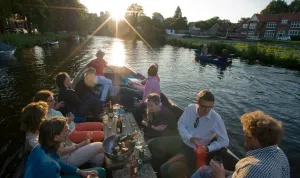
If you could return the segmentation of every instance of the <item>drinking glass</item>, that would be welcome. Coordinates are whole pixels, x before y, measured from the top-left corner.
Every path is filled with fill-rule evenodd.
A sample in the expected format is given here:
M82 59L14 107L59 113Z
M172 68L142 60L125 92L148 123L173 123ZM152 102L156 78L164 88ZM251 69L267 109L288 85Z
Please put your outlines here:
M113 112L116 117L119 113L120 109L120 105L119 104L115 104L114 106L113 104Z
M125 115L123 115L122 117L121 115L122 127L125 128L126 127L125 118L126 120Z
M107 114L106 114L101 118L103 119L103 123L106 124L108 123L108 120L109 118Z
M109 117L107 124L109 129L111 129L114 122L114 117L110 118Z

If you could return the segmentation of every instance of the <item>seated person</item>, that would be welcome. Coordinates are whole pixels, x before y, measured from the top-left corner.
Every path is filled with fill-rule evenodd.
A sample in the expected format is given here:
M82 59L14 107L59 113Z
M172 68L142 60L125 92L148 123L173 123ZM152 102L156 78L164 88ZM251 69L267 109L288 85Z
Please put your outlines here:
M174 123L175 116L173 114L169 109L163 107L161 103L160 96L154 93L152 93L147 97L146 101L147 105L147 113L146 120L143 120L142 123L145 127L144 131L145 137L149 139L157 137L166 136L172 135L172 131L176 131L176 125L172 123Z
M208 49L206 44L204 44L201 50L201 56L207 56L208 52Z
M110 95L110 96L114 96L114 89L112 83L112 81L104 76L104 70L105 68L109 68L106 61L103 58L105 54L105 53L100 50L98 50L96 54L96 56L97 58L92 60L88 63L86 67L91 68L95 68L97 77L96 78L96 82L97 84L101 84L103 86L100 99L103 103L105 102L109 91Z
M181 137L182 143L182 153L184 154L185 160L189 166L191 174L195 172L196 168L196 156L194 150L196 146L204 152L208 153L208 159L212 157L214 154L216 155L220 154L218 150L229 145L229 141L225 126L223 121L220 115L212 109L214 106L214 95L210 91L206 90L202 90L197 94L196 104L190 104L184 111L178 122L178 130ZM163 177L170 177L170 172L167 171L170 166L172 166L172 161L169 161L162 166L162 173ZM210 143L214 137L217 137L217 140Z
M77 96L83 103L80 110L86 111L86 110L90 109L95 117L99 116L102 113L103 109L103 102L98 99L94 91L94 87L96 86L95 80L96 82L96 70L93 68L87 68L84 73L84 77L76 84L75 89L75 93Z
M69 139L73 142L78 143L82 142L86 140L86 135L91 132L92 133L91 140L95 142L99 142L103 141L104 136L103 129L103 124L99 122L92 122L76 123L76 124L73 122L74 116L65 118L68 120L68 121L71 131L69 135ZM48 112L46 116L46 118L50 118L54 116L65 117L58 111L54 110L54 104L55 102L54 97L52 92L48 90L42 90L38 92L37 92L34 98L35 103L36 102L41 101L47 102L49 109L48 107Z
M282 150L278 146L284 134L283 129L281 122L273 118L272 116L264 114L262 111L254 111L256 112L245 113L241 118L241 123L243 127L245 145L248 150L246 157L242 159L236 164L234 172L229 171L225 170L223 165L219 165L212 160L210 163L210 167L207 166L199 168L199 169L191 178L226 178L224 177L239 178L243 177L252 178L290 178L290 171L288 159Z
M74 166L66 163L61 160L59 154L58 154L61 143L66 141L68 137L70 130L66 121L64 118L55 117L48 120L42 122L39 128L38 145L34 147L29 156L26 165L24 176L24 178L42 177L45 178L60 178L62 173L68 175L72 175L80 177L86 177L90 175L98 175L104 177L105 175L105 170L102 168L98 168L94 170L89 171L81 170Z
M227 62L228 60L229 55L227 49L223 49L222 52L221 56L219 58L220 61Z
M143 93L142 103L145 103L145 101L147 97L150 93L158 93L156 94L160 95L160 84L158 78L156 77L158 72L158 69L156 65L151 65L148 69L148 78L145 79L145 85L144 85L137 83L130 83L130 84L133 88L138 90Z

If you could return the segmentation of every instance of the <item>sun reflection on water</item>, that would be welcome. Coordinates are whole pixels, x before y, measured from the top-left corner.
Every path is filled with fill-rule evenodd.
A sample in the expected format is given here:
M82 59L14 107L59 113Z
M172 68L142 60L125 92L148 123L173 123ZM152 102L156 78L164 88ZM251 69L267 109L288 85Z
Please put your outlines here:
M123 66L125 66L125 52L124 43L123 45L122 41L114 41L113 45L112 46L112 57L110 61L109 62L110 65Z

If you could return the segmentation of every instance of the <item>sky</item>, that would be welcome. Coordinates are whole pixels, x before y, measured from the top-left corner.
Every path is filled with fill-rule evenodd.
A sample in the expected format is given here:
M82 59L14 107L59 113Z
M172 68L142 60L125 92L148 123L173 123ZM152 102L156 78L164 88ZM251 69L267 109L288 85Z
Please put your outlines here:
M79 1L87 7L89 12L98 14L102 11L124 12L130 4L135 2L142 6L146 15L151 17L153 12L160 12L165 18L173 16L177 6L180 6L183 16L186 16L189 22L201 20L206 20L215 16L218 16L222 19L228 19L232 22L236 22L242 17L251 17L254 13L258 13L268 5L272 0L81 0ZM288 4L293 0L285 0Z

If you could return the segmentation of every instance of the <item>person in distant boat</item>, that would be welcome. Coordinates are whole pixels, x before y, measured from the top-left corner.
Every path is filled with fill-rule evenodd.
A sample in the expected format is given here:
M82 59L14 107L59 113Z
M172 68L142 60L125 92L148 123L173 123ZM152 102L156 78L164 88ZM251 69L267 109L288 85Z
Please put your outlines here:
M196 104L191 104L185 109L178 122L178 130L181 137L182 151L185 160L189 166L190 170L189 171L191 174L195 172L196 168L196 156L194 150L197 147L204 152L208 153L208 159L210 159L215 155L221 155L223 148L229 146L229 141L226 129L223 121L221 117L217 112L213 110L215 98L213 94L208 90L201 90L197 95ZM166 163L162 166L161 171L162 177L172 177L173 173L167 170L174 165L173 164L178 160L172 159ZM216 137L218 138L214 141L212 140Z
M96 72L95 68L87 68L84 73L84 75L82 79L76 84L75 88L75 92L79 99L84 103L85 103L84 106L83 110L85 110L89 108L92 113L94 117L97 117L102 113L103 109L103 102L99 100L98 96L97 95L94 91L94 89L96 85L95 80L96 82Z
M243 115L240 120L243 127L245 146L249 151L247 152L246 157L240 160L235 166L235 172L225 171L223 164L219 165L212 160L210 163L210 167L206 168L202 167L196 172L194 174L191 178L223 178L227 177L238 178L244 177L251 178L290 178L290 171L288 159L282 150L278 146L284 134L281 122L276 120L272 116L264 114L262 111L255 111Z
M72 142L79 143L85 141L86 139L87 134L91 132L92 133L91 138L91 140L95 142L99 142L103 141L104 136L103 129L103 124L99 122L94 122L74 123L74 116L69 116L65 118L68 122L69 126L71 130L69 137L69 138ZM64 117L61 112L54 110L54 104L55 102L54 97L52 92L48 90L42 90L38 92L37 92L34 98L34 101L37 102L42 101L47 102L48 106L49 106L47 115L46 116L47 119L52 117L55 116Z
M67 163L77 166L79 166L87 162L91 163L95 166L101 166L103 162L104 158L102 151L102 143L98 142L90 143L90 137L91 136L87 135L85 140L78 144L73 143L68 140L62 143L59 150L60 156L62 156L62 160ZM30 152L37 144L38 146L39 128L40 124L44 121L48 112L48 103L41 101L35 102L29 104L23 108L21 115L21 130L26 132L26 136L25 147L26 151ZM49 119L51 118L46 118Z
M143 121L142 120L142 124L144 127L145 138L149 139L157 137L158 137L171 135L172 130L176 130L176 125L174 121L175 116L174 115L170 110L162 106L161 100L159 95L155 93L152 93L147 96L146 102L147 104L147 112Z
M227 62L228 61L229 53L228 55L228 50L227 49L223 49L222 52L221 56L219 58L220 61Z
M208 54L208 48L206 44L204 44L201 50L201 56L207 56Z
M96 76L97 74L96 82L97 84L101 84L103 86L102 89L100 100L104 103L105 102L109 91L110 96L114 96L114 89L112 83L112 81L104 76L104 69L106 68L110 68L112 71L113 69L108 66L106 61L103 58L105 54L103 51L99 50L98 50L96 54L96 56L97 58L90 61L87 65L87 67L91 67L96 69Z
M105 170L102 168L98 168L90 171L78 169L78 168L72 165L66 163L61 160L59 153L60 144L66 141L68 137L70 130L65 118L55 117L48 120L43 121L40 126L39 131L39 137L38 139L39 143L31 152L28 158L25 169L24 178L42 177L45 178L58 178L66 176L74 175L78 175L82 177L86 177L90 175L99 175L99 177L105 177ZM63 175L60 174L63 173Z

